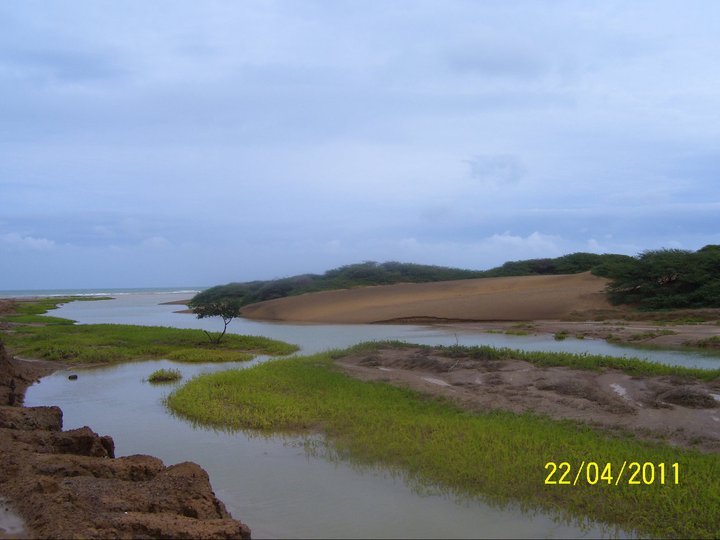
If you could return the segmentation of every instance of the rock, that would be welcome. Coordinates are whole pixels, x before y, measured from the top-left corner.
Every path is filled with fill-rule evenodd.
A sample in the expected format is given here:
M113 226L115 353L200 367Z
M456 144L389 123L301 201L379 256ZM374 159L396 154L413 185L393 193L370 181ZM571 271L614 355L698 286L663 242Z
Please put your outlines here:
M240 521L233 519L212 491L207 473L196 463L187 462L167 467L158 458L142 455L114 458L114 440L108 436L100 436L88 427L62 431L62 411L57 407L35 407L31 408L0 406L0 494L5 495L28 528L23 533L30 537L53 538L250 538L250 529ZM0 403L6 402L12 380L18 381L19 395L43 370L35 363L26 365L7 357L0 343Z
M30 408L12 407L0 407L0 428L5 428L23 430L33 430L38 429L52 431L58 431L62 430L62 412L60 408L55 406L49 407L34 407Z

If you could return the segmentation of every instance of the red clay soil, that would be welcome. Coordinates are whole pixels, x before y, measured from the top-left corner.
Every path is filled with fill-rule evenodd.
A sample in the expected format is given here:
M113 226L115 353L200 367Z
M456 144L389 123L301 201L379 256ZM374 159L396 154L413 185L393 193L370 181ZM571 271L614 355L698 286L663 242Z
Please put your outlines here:
M57 366L42 362L28 362L10 358L0 343L0 482L0 501L5 510L0 514L0 537L61 538L250 538L250 529L240 521L233 519L212 491L207 473L195 463L187 462L167 467L158 458L142 455L114 458L114 441L108 436L100 436L87 427L62 432L62 411L57 407L22 407L21 402L26 388L39 377L54 370ZM24 522L24 530L4 526L15 518L14 513Z

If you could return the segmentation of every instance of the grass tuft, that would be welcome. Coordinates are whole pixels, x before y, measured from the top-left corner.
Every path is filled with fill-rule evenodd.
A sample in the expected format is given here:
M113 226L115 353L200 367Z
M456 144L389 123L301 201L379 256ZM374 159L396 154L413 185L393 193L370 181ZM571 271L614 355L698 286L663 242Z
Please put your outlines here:
M178 381L183 378L180 370L176 369L163 369L165 368L154 371L148 378L148 382L155 384L159 383L163 383L174 382Z

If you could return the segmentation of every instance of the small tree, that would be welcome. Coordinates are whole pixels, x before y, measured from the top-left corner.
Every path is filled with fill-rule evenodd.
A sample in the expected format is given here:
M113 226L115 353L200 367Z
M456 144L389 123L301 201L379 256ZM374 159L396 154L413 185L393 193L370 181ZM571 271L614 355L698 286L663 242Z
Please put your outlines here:
M222 300L217 300L191 306L192 312L200 319L208 317L214 317L218 316L222 318L224 325L223 331L214 335L207 331L203 330L207 336L211 343L219 344L226 333L228 325L234 318L238 316L241 305L239 300L227 299Z

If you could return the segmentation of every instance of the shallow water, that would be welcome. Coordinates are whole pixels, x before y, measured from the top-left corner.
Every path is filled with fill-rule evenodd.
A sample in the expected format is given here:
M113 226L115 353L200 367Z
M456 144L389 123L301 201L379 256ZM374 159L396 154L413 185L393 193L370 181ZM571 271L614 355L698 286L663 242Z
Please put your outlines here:
M434 345L487 345L527 350L555 351L635 357L667 364L711 369L720 367L720 356L693 352L645 349L612 344L602 340L568 338L559 342L549 335L515 336L511 335L483 333L472 330L437 326L368 324L293 324L256 321L245 319L235 319L229 325L228 332L242 334L261 335L295 344L301 347L301 354L309 354L335 348L344 348L364 341L381 340L400 340L414 343ZM175 312L185 308L181 305L167 305L163 303L188 298L182 294L157 293L153 294L128 294L109 301L73 302L53 311L52 315L69 318L84 324L106 323L169 326L180 328L197 328L212 331L222 330L222 324L217 318L199 319L189 314Z
M305 537L502 538L506 537L549 538L608 536L614 532L597 525L585 528L556 522L549 513L528 514L516 508L497 509L478 500L461 500L439 493L418 493L402 479L382 470L360 469L347 462L335 462L307 453L301 438L261 437L247 432L226 433L200 427L173 416L163 404L163 399L177 384L154 386L144 381L155 369L172 367L181 370L185 381L196 374L238 367L242 369L265 359L260 358L248 363L222 364L182 364L164 360L129 363L108 367L72 371L80 376L75 382L67 379L68 372L57 372L27 390L26 405L58 405L63 409L65 430L88 425L99 433L113 435L118 456L142 453L159 456L167 465L191 459L207 469L214 489L233 515L251 525L254 537ZM488 344L518 348L613 354L636 354L634 350L587 340L555 341L551 338L472 333L416 326L368 325L288 325L239 320L230 325L233 332L265 335L300 345L304 354L373 339L396 339L429 344ZM62 307L52 314L85 323L127 323L218 330L218 320L198 320L190 315L172 313L183 306L159 304L179 297L176 295L127 295L111 301L77 302ZM705 357L663 352L662 358L693 366Z
M163 399L176 385L152 385L143 381L156 369L171 366L181 370L185 380L197 374L232 367L244 367L249 364L190 365L162 360L124 364L105 368L72 370L80 376L74 381L67 380L68 371L55 373L28 390L26 405L56 404L63 409L65 430L88 425L97 432L113 434L118 456L140 453L156 455L168 464L189 460L197 462L208 471L214 490L232 514L250 524L255 538L276 537L358 538L362 537L447 538L513 537L568 538L584 535L595 537L605 535L601 527L586 529L556 523L546 514L531 516L515 508L497 509L477 501L460 501L440 493L419 495L402 480L380 470L359 469L346 462L333 462L307 453L301 438L262 437L243 432L225 433L193 426L187 421L173 417L163 404Z

